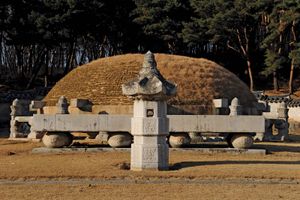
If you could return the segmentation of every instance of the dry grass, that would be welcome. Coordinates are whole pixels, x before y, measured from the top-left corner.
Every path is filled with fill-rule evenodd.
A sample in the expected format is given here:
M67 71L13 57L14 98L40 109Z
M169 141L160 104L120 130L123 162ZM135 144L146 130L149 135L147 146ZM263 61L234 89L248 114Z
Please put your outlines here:
M300 195L300 143L260 143L258 147L267 147L273 153L265 156L259 155L204 154L197 152L170 152L171 171L156 171L134 172L126 169L130 160L130 153L126 152L73 153L55 154L31 154L31 149L41 145L37 143L33 143L10 141L0 138L0 193L1 199L62 199L66 200L73 199L193 199L293 199L299 199ZM5 185L3 180L9 181Z
M188 57L163 54L155 54L159 69L165 78L177 84L178 86L178 95L170 100L169 104L173 105L189 113L202 114L206 114L211 113L212 101L213 98L226 98L231 99L236 97L240 98L242 105L251 106L255 99L246 85L233 74L224 68L213 62L202 58L192 58ZM121 85L136 76L143 62L143 54L127 54L125 55L117 56L99 59L75 69L57 83L49 93L45 99L49 105L53 105L57 100L59 96L63 95L69 98L82 98L91 100L94 104L105 105L131 105L132 101L122 94L121 89Z
M91 185L87 184L77 185L0 185L0 194L3 199L8 200L13 200L17 199L28 200L36 199L45 200L71 200L78 199L82 200L99 199L120 199L124 200L143 199L147 200L160 199L170 199L174 200L178 199L210 199L215 200L219 199L228 200L253 199L257 200L276 199L294 200L299 199L300 193L300 185L291 185L281 184L275 185L257 184L255 183L247 185L243 184L191 184L151 184L147 183L145 184L128 184L100 185Z

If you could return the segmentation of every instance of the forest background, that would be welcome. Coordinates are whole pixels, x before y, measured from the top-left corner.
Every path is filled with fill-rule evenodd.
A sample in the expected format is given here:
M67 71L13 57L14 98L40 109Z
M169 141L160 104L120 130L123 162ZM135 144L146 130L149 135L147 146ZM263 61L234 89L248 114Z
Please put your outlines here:
M31 89L38 86L49 87L71 70L78 66L99 58L128 53L144 53L148 50L155 52L207 58L216 62L228 69L249 85L250 90L261 90L286 88L290 94L300 87L299 67L300 63L300 0L294 0L88 0L0 0L0 85L17 90Z

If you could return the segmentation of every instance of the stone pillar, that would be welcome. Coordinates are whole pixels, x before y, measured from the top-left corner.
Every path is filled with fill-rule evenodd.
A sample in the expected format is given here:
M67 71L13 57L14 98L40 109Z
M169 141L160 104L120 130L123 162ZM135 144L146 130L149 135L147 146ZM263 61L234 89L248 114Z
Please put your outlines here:
M277 139L281 140L279 141L284 141L288 139L289 131L288 115L288 111L287 106L285 102L281 102L278 107L277 110L278 116L278 120L275 121L275 128L277 128L278 132Z
M241 115L242 113L242 108L240 104L239 103L239 99L236 97L231 101L231 105L229 106L230 108L230 114L228 115L232 116Z
M20 137L20 134L18 130L18 123L15 119L16 116L20 116L22 113L22 106L19 100L17 99L15 99L12 103L11 107L10 105L11 111L10 116L11 114L10 129L10 138L15 138Z
M148 169L157 170L167 170L169 161L169 149L166 136L169 134L169 121L167 117L167 107L166 100L176 94L176 86L173 84L165 80L158 70L154 56L151 52L146 52L143 66L139 73L138 77L128 83L122 85L123 94L127 95L134 100L134 106L133 117L131 123L131 130L134 137L134 142L131 146L131 170L144 170Z
M228 115L228 99L223 98L221 99L213 99L213 103L215 110L215 114L218 115Z
M34 112L38 114L43 114L43 107L45 106L45 102L41 101L31 101L31 102L29 106L29 110ZM31 120L29 120L29 123L31 127L29 135L26 137L29 139L42 139L42 138L44 134L45 133L34 131L32 129L33 125Z
M68 105L69 107L67 100L64 96L61 96L58 101L56 105L57 109L57 114L68 114Z

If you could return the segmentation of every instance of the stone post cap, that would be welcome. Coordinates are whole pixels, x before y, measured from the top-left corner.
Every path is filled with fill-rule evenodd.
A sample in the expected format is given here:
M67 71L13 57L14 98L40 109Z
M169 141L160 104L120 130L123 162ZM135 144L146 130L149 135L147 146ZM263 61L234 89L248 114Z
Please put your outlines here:
M236 96L235 98L233 98L231 102L231 106L239 106L240 105L239 100Z
M64 105L68 104L67 100L64 96L60 96L58 100L57 105Z
M14 101L13 99L12 106L16 106L19 105L20 102L19 99L15 99Z
M157 65L154 54L149 51L145 55L143 64L138 76L134 79L128 82L129 83L122 84L122 90L123 94L135 99L154 100L164 100L169 98L175 95L177 91L177 86L174 84L166 80L161 74L157 68Z

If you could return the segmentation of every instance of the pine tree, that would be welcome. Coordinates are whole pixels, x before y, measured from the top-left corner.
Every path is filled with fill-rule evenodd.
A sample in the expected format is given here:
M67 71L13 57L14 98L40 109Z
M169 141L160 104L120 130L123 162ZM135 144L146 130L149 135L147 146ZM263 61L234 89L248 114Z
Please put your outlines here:
M300 27L299 23L300 21L300 2L296 0L280 0L282 1L277 1L270 15L270 23L268 26L268 35L264 41L264 46L267 48L266 53L266 68L264 71L265 75L273 74L273 80L274 90L278 90L277 72L287 64L287 62L290 62L289 92L292 94L294 89L293 88L293 84L294 70L297 65L298 67L298 55L299 57L298 51L299 33L297 33Z
M150 46L153 48L161 43L164 45L161 49L156 49L159 51L167 51L171 53L177 53L181 52L182 41L179 35L183 26L184 21L186 21L188 16L188 0L135 0L137 8L134 10L133 14L135 17L134 22L142 26L144 34L150 38Z

